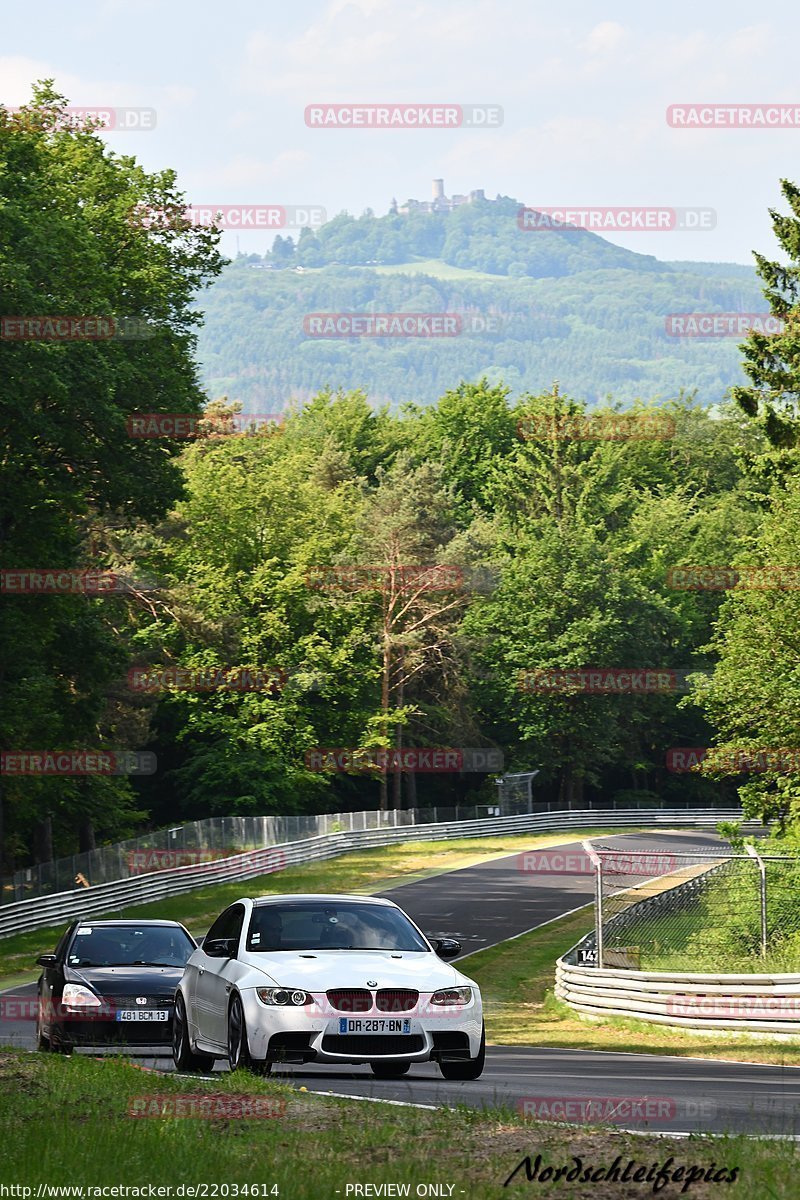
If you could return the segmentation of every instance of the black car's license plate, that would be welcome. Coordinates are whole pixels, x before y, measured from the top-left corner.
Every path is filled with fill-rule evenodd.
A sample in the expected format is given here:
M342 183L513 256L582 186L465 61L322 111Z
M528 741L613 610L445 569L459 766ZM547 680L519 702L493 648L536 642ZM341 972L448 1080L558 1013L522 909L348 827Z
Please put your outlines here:
M169 1010L118 1010L116 1013L116 1021L120 1022L133 1021L166 1022L169 1018Z

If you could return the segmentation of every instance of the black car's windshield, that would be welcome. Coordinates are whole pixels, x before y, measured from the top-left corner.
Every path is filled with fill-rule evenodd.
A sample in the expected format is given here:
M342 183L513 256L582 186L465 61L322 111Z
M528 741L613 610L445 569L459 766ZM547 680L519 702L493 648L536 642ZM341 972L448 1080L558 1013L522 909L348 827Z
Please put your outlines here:
M136 925L120 926L96 926L78 925L67 954L67 964L72 967L109 966L165 966L184 967L194 949L192 942L182 929L171 926Z
M292 951L343 950L430 951L428 946L405 915L397 909L365 903L345 903L300 902L293 904L256 906L251 916L246 945L250 952L283 950Z

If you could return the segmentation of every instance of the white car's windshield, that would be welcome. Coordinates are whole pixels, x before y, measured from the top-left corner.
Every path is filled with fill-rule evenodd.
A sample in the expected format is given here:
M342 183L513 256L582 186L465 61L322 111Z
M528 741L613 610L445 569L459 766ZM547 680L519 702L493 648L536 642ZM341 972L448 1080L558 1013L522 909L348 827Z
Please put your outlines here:
M342 950L430 951L428 946L404 914L396 909L364 903L345 903L298 902L293 904L256 906L253 911L247 937L247 949L254 952L287 950L291 951Z

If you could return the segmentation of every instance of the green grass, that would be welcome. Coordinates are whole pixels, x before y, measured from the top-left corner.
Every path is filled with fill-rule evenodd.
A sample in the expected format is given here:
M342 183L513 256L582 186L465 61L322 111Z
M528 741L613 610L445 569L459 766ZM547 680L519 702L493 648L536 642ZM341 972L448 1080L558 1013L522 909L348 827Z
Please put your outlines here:
M459 967L480 985L486 1007L487 1040L498 1045L526 1045L579 1048L595 1050L727 1059L800 1066L800 1047L796 1043L734 1035L714 1034L692 1035L685 1031L624 1018L586 1019L553 996L555 961L592 929L593 913L589 907L523 936L470 955L459 962Z
M372 892L474 864L505 853L509 854L533 847L560 844L570 840L567 832L539 836L521 835L428 842L410 842L345 854L337 858L301 866L290 867L280 872L238 882L215 884L169 899L107 912L101 916L123 915L127 918L161 918L181 921L195 936L205 934L216 916L230 903L242 896L286 892ZM61 925L0 939L0 990L24 979L19 978L7 984L6 979L28 972L27 980L36 978L35 959L39 954L52 950L65 925ZM585 831L581 837L597 836L608 831Z
M209 1083L147 1073L121 1060L101 1062L84 1056L66 1057L0 1051L0 1121L3 1131L0 1182L35 1188L39 1185L127 1186L228 1185L228 1197L259 1184L259 1195L277 1195L283 1200L346 1200L348 1185L394 1183L422 1184L452 1184L454 1200L495 1200L499 1195L538 1196L521 1171L505 1190L503 1184L525 1156L542 1155L542 1165L573 1165L572 1155L595 1168L610 1165L617 1155L648 1167L672 1158L672 1169L690 1164L738 1169L739 1179L731 1186L700 1182L690 1188L691 1199L789 1197L796 1194L797 1153L793 1143L732 1138L683 1140L629 1135L595 1127L566 1128L527 1122L509 1111L429 1110L332 1099L300 1092L275 1081L228 1074ZM171 1115L169 1106L186 1094L203 1094L229 1104L262 1102L275 1114L270 1119ZM612 1200L651 1192L652 1186L604 1184L581 1188L562 1180L546 1187L547 1196ZM135 1117L128 1114L137 1105L162 1116ZM680 1194L678 1183L658 1193L667 1200Z

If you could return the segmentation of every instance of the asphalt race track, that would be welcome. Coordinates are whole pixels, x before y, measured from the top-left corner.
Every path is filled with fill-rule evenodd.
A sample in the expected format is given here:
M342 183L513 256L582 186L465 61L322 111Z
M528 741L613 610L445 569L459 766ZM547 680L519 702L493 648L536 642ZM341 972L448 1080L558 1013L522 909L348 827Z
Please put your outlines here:
M475 1106L500 1106L574 1123L605 1123L625 1129L659 1132L750 1133L800 1135L800 1069L730 1062L551 1048L492 1046L487 1049L486 1069L478 1082L446 1082L432 1063L415 1066L400 1080L377 1081L366 1066L338 1070L310 1065L278 1068L274 1076L316 1092L434 1106L459 1103ZM395 887L385 894L401 905L430 936L455 936L461 939L466 954L520 934L587 903L593 895L593 877L587 874L535 876L519 869L518 853L450 873ZM628 850L683 849L726 845L713 835L694 832L669 834L659 831L650 835L626 834L597 839L604 844ZM33 1049L33 1022L7 1020L0 1041ZM171 1060L139 1058L140 1064L170 1070ZM34 984L13 990L20 997L34 994Z

